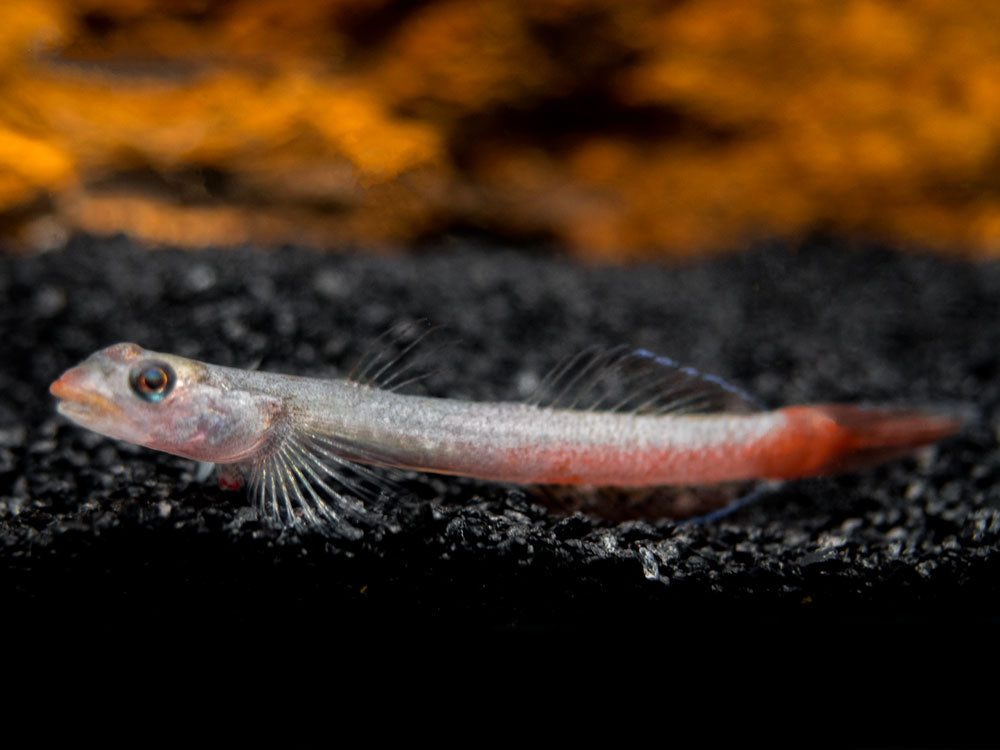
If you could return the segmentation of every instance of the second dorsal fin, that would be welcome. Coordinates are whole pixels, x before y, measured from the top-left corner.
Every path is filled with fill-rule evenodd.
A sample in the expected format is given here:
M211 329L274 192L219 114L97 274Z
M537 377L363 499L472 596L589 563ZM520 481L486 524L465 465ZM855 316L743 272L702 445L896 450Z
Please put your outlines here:
M762 409L762 405L746 392L716 376L702 373L691 367L683 366L669 358L655 355L644 349L632 349L623 346L610 349L589 348L562 361L543 378L528 402L542 408L656 415L669 414L677 415L719 412L745 413Z

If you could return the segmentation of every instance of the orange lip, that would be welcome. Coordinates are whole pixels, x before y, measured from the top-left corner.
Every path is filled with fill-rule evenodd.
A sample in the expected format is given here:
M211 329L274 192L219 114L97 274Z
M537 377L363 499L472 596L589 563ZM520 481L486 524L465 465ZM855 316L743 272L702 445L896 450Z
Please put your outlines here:
M119 414L122 408L85 386L86 374L76 368L67 372L61 377L50 385L50 393L63 401L95 411L110 414Z

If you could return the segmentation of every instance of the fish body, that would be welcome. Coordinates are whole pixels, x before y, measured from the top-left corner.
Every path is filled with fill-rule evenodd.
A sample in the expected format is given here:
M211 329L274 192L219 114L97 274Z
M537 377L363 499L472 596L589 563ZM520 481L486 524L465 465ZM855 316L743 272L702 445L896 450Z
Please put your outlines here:
M538 403L472 402L404 394L355 380L323 380L218 366L144 349L134 344L119 344L100 351L62 375L49 389L59 400L59 412L83 426L108 436L223 467L223 477L243 477L261 510L284 521L338 522L354 505L344 471L375 477L366 467L377 466L463 476L506 483L631 488L705 484L762 479L790 479L834 473L901 455L954 433L961 425L955 418L910 410L870 410L848 405L810 405L744 413L672 409L670 404L693 403L690 395L648 399L646 409L566 408ZM614 356L595 369L605 374L628 359ZM680 377L689 389L691 376Z

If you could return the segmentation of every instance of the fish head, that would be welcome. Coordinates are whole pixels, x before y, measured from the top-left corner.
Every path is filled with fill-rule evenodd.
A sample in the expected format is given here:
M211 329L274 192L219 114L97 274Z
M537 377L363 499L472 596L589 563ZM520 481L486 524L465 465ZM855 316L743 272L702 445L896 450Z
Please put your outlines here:
M76 423L101 434L188 458L218 463L231 463L247 459L266 441L281 403L276 399L233 386L224 369L175 355L153 352L131 343L121 343L99 351L66 372L50 386L50 392L59 399L58 412Z

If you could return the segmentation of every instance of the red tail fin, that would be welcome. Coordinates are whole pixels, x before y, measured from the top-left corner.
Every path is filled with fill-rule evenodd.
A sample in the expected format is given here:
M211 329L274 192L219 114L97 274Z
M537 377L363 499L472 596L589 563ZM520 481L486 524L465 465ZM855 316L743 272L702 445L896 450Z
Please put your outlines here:
M963 424L963 419L913 409L891 408L868 409L847 405L813 405L785 408L794 431L799 432L800 440L814 443L802 453L802 463L797 467L787 466L784 478L833 474L875 464L904 455L956 433Z

